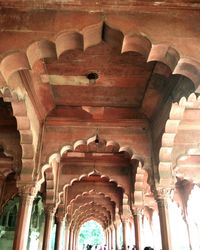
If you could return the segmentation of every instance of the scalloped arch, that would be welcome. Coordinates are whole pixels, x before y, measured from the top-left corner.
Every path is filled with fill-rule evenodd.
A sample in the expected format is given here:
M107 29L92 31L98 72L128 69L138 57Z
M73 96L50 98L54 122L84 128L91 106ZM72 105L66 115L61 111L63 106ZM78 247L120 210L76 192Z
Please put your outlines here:
M98 211L104 211L104 214L107 214L107 217L110 217L110 211L106 209L107 208L98 203L95 203L91 201L92 202L86 203L82 205L78 208L75 210L74 211L73 216L72 214L73 220L79 219L78 218L85 214L86 210L87 209L92 210L96 209Z
M20 180L32 181L32 175L34 171L35 161L35 152L33 142L33 136L30 124L30 121L27 112L26 102L25 102L24 98L20 97L15 91L13 91L6 87L7 88L4 88L0 89L0 96L4 98L2 99L6 102L10 102L12 106L13 111L13 115L16 119L17 123L17 128L19 132L21 140L22 154L22 169L20 177Z
M77 227L80 223L81 225L81 221L87 219L88 218L92 218L90 217L95 215L94 214L94 213L92 210L86 217L86 215L79 219L79 222L78 220L74 226L75 228L77 224ZM104 218L102 213L97 213L95 216L97 218L102 221L102 224L103 222L106 228L108 225L108 223L105 217Z
M93 220L100 224L104 230L106 227L106 225L99 219L101 218L97 218L93 215L90 216L88 216L88 217L83 219L83 220L79 222L79 225L77 225L77 231L81 229L80 228L82 225L90 220Z
M200 109L200 100L199 96L198 99L194 93L192 93L187 99L184 97L178 102L180 103L175 103L173 104L171 109L169 118L166 123L165 129L165 133L163 134L162 141L162 145L161 147L159 157L160 155L159 171L160 175L160 181L159 185L161 186L165 186L169 184L169 183L174 184L175 182L174 176L175 178L174 168L176 164L173 159L176 156L173 156L173 152L175 143L175 139L178 132L178 130L182 120L184 120L184 115L186 110L191 109ZM175 158L177 159L180 155ZM180 154L186 153L184 152Z
M175 165L173 169L176 176L182 179L188 180L191 181L196 184L200 184L200 179L199 181L200 174L200 170L198 162L194 163L192 160L192 158L200 158L200 144L196 146L198 147L193 147L188 149L177 157ZM188 162L188 158L190 158L191 162L191 163ZM184 161L187 161L186 164L186 166L183 165L185 165ZM190 167L188 167L188 164L190 164Z
M103 207L98 205L95 205L91 203L92 204L86 204L79 208L76 213L78 213L77 217L76 215L75 217L75 213L72 220L71 221L71 226L78 223L83 218L88 217L88 214L86 214L91 212L93 215L95 210L95 217L98 217L99 214L103 222L103 217L105 222L106 221L107 221L107 225L110 221L110 218L109 211L105 210L107 209Z
M145 35L136 33L123 34L123 32L118 29L114 28L109 24L105 22L100 22L86 27L81 31L63 31L58 34L55 39L55 42L48 40L44 40L44 39L34 42L27 47L27 53L25 54L19 51L12 52L5 56L1 62L0 66L0 70L6 81L8 81L9 77L14 73L21 70L29 69L34 66L35 63L41 60L44 62L55 60L67 51L72 50L79 49L83 51L89 47L97 45L103 40L112 46L120 48L121 52L124 53L129 51L136 52L142 55L147 62L154 61L161 62L166 65L171 69L172 74L180 74L185 76L192 80L196 89L200 81L200 63L192 59L181 57L177 50L171 47L167 44L152 44L151 39L147 38ZM165 76L165 71L162 72Z
M68 206L81 195L83 195L87 193L90 194L88 193L92 194L93 193L102 194L107 198L109 198L113 203L114 201L117 207L118 205L119 211L120 209L121 211L120 206L121 205L118 199L114 196L110 196L110 195L106 193L101 190L97 190L97 189L94 190L93 188L89 188L89 190L84 191L81 193L77 193L74 198L71 199L68 205ZM68 186L66 185L65 185L62 190L63 190L63 191L59 193L60 198L63 194L64 195L66 187Z
M63 155L69 152L76 151L87 152L96 150L96 146L95 141L96 137L92 136L86 140L84 139L80 139L76 141L75 141L73 145L64 145L59 151L54 153L50 155L48 159L48 163L44 164L41 169L40 175L38 179L39 183L42 183L44 180L44 173L43 169L46 165L47 164L51 165L51 162L55 160L55 161L59 162ZM117 142L113 141L112 140L108 141L101 139L100 141L101 149L102 147L101 152L125 152L126 155L131 159L136 159L140 161L141 161L142 166L144 164L144 160L139 156L138 155L133 153L133 151L130 147L126 146L124 146L120 147L120 146ZM91 172L83 174L81 176L79 175L75 178L74 178L68 183L63 186L62 191L59 192L59 198L62 194L64 189L68 186L72 185L74 181L78 181L82 177L91 175L94 172ZM107 176L109 180L116 183L119 187L123 188L123 185L121 185L115 180L114 180L108 176ZM52 177L52 183L53 181L53 175Z
M109 196L101 192L94 191L92 192L84 192L80 194L76 195L76 197L70 201L70 202L67 208L71 206L73 202L75 202L79 199L83 198L85 196L90 196L91 194L94 195L92 194L98 195L98 196L108 200L110 203L114 202Z

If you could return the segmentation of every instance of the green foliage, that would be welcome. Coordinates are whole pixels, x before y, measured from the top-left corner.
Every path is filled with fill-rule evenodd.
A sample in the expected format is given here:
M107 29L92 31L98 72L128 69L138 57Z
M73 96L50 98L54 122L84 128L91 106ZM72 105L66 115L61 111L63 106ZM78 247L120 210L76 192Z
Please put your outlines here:
M79 246L82 246L83 244L88 245L86 244L96 245L100 245L104 244L105 241L104 238L103 228L96 222L92 220L90 220L82 225L80 229L79 236Z

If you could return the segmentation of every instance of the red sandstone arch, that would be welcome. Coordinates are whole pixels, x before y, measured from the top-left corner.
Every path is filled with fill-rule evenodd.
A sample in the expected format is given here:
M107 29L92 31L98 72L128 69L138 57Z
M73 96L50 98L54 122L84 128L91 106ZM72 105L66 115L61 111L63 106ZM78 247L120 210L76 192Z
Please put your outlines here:
M174 170L175 175L181 179L189 180L193 182L194 183L199 184L200 182L200 169L199 165L200 161L200 149L199 144L197 147L188 149L185 154L178 156Z
M103 201L109 209L109 211L111 211L113 216L115 215L114 212L115 202L111 200L111 198L103 193L100 193L93 191L89 192L85 192L76 196L76 198L70 201L70 203L67 208L68 212L69 211L72 205L72 203L75 203L81 201L81 203L84 199L85 198L89 199L90 198L92 202L92 200L94 195L100 198L101 198L103 204ZM100 202L99 200L98 202Z
M33 181L34 180L33 173L34 175L35 159L35 151L33 143L33 136L30 123L30 120L28 116L27 111L26 103L24 98L19 96L15 91L11 91L8 87L0 89L0 97L3 97L4 102L10 102L12 106L13 111L13 115L16 119L17 123L17 128L20 134L22 151L22 170L20 176L20 181L25 182Z
M68 50L72 50L79 49L84 50L90 47L98 44L103 40L111 45L120 49L122 53L130 51L136 52L144 56L144 57L148 62L153 61L163 62L160 66L162 68L163 64L168 66L171 70L173 74L178 74L183 75L192 80L196 88L197 88L200 77L200 63L190 58L182 58L175 49L166 44L152 44L150 40L143 35L133 33L125 34L121 31L114 28L106 22L101 22L85 28L81 31L64 31L57 35L55 42L46 40L42 40L35 42L28 46L26 54L19 51L10 53L3 58L0 65L0 71L6 82L9 86L9 80L15 73L19 73L20 71L29 70L34 67L34 64L41 60L45 62L55 60ZM23 150L23 154L29 154L29 157L23 157L23 165L29 174L31 175L30 170L34 163L30 159L31 153L34 159L34 151L32 146L32 149L30 143L22 143ZM33 140L31 130L32 129L28 128L25 130L29 131L29 140ZM159 73L166 75L166 69L163 70L159 68ZM28 123L29 119L27 119L27 126L31 126ZM163 169L165 164L161 162ZM30 150L26 150L29 145ZM23 114L25 118L28 115ZM25 178L27 178L28 174Z
M106 197L104 194L100 194L96 192L92 191L94 192L89 192L83 195L78 196L75 200L71 201L67 208L67 212L69 215L70 213L72 218L75 217L75 212L79 209L84 205L86 204L90 204L92 203L96 205L100 205L103 207L105 207L110 214L112 222L115 218L115 203L112 201L111 201L110 197ZM80 205L81 203L82 205Z
M77 220L81 217L87 213L87 211L91 211L91 210L96 212L100 212L100 213L104 214L105 217L110 220L111 219L111 215L109 210L105 209L107 208L98 203L95 203L91 201L90 203L86 203L81 206L75 210L73 214L72 215L72 222Z
M109 213L105 208L101 207L91 204L85 204L78 212L77 210L78 215L73 217L70 225L72 227L76 225L79 225L81 220L84 218L86 218L93 214L98 218L99 217L101 221L102 221L107 225L111 224L110 223Z
M85 221L87 219L92 217L95 212L95 217L101 221L101 224L105 224L104 225L105 228L109 226L109 224L107 220L107 219L103 213L99 212L97 211L99 210L93 211L95 210L91 210L89 211L88 209L87 214L88 215L84 215L81 217L76 221L75 221L71 224L71 228L79 227L83 220Z
M58 152L53 154L49 157L48 164L43 165L43 166L40 173L39 183L42 183L44 181L45 177L44 178L45 169L52 169L51 165L53 161L59 162L63 155L68 153L69 152L96 152L95 135L87 140L82 139L77 141L75 141L73 145L66 145L61 148ZM134 154L131 148L127 146L122 146L121 148L118 143L114 141L110 141L106 142L105 140L101 139L99 145L98 152L103 152L107 153L112 152L110 153L117 152L125 152L125 154L131 159L129 160L134 160L136 159L142 162L140 163L142 164L146 164L142 158L142 157L138 156L138 154ZM84 176L88 176L93 173L93 169L88 173L84 173L80 176L81 175L78 175L67 181L67 183L60 189L59 190L59 196L61 196L64 189L68 186L72 185L74 181L81 179ZM47 199L51 200L50 199L52 198L51 193L53 189L55 190L55 179L53 175L53 171L48 170L48 173L46 173L46 177L49 181L49 183L54 185L54 188L51 187L49 188L51 189L49 199L47 194ZM124 186L118 181L120 180L114 180L108 176L111 182L112 181L116 182L118 186ZM48 175L49 172L49 177Z
M122 198L122 196L120 200L120 194L119 196L116 192L116 187L113 185L109 187L109 189L105 186L97 186L95 187L91 184L87 184L87 185L82 192L82 193L78 190L77 189L77 185L73 187L73 189L74 195L68 196L68 204L78 197L78 195L84 195L86 193L91 193L91 195L94 191L96 193L100 193L104 194L104 196L110 197L111 200L115 202L116 206L121 210L121 205L122 205L120 201ZM82 185L78 185L81 187L82 187Z
M77 49L84 50L90 47L98 44L103 40L112 46L117 47L124 53L129 51L136 52L142 55L148 62L153 61L157 61L163 63L164 69L162 69L161 63L159 66L159 73L164 74L168 74L164 65L168 66L173 74L180 74L185 76L192 80L196 88L197 88L200 77L200 63L190 58L182 58L176 50L167 44L157 44L155 45L151 43L150 39L143 35L134 33L124 34L119 30L112 28L110 24L100 22L100 23L89 26L80 31L63 31L56 36L55 42L47 40L41 40L34 42L28 46L26 54L19 52L12 52L3 59L0 66L1 72L7 82L12 74L21 70L29 69L34 67L34 64L41 60L45 62L55 60L60 57L67 51Z
M105 231L106 227L105 222L104 224L102 220L101 222L101 218L97 218L93 215L92 214L86 218L83 218L80 222L79 220L79 225L76 225L75 229L77 229L77 233L79 231L81 226L85 223L90 220L93 220L100 224Z
M178 103L174 103L171 110L170 115L165 127L165 132L162 138L162 146L160 150L160 162L159 166L160 176L160 186L164 187L170 185L168 184L174 185L175 181L176 172L181 170L179 166L182 160L182 164L185 157L189 157L192 152L193 155L196 150L192 148L197 146L197 140L199 128L199 117L198 115L200 107L200 98L197 98L193 92L187 99L184 96ZM188 137L188 143L184 145L184 135ZM189 134L192 133L192 136Z

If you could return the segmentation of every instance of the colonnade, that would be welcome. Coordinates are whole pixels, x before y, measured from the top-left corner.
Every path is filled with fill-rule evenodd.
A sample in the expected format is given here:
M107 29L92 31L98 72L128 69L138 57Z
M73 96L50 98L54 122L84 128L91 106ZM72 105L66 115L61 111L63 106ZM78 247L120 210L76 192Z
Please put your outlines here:
M135 210L134 214L130 216L118 215L118 220L115 221L105 229L106 246L110 249L117 250L122 248L123 245L126 249L135 245L138 250L142 248L141 241L141 221L142 215L141 210ZM42 246L42 250L51 250L51 244L52 232L54 221L56 222L55 247L53 249L58 250L64 249L65 250L72 250L77 249L78 231L70 226L64 216L58 217L56 214L56 209L52 206L45 206L45 215L44 232L43 237L40 238L43 240ZM23 250L27 249L27 245L29 232L29 226L31 218L31 214L34 198L34 193L22 192L19 206L17 224L16 228L14 241L13 246L13 250L17 250L18 249ZM162 240L166 247L168 243L167 230L165 225L166 223L166 217L164 211L164 207L162 203L157 203L162 205L159 206L159 211L161 215L160 219ZM119 236L120 226L121 225L122 242L120 242Z
M104 228L105 238L107 249L111 250L128 249L132 249L134 245L136 250L140 250L149 245L156 250L181 249L181 244L188 249L197 249L200 245L198 238L198 235L200 227L200 222L197 211L199 208L195 203L196 199L200 199L200 188L195 184L188 201L188 209L187 214L183 215L182 210L169 194L169 192L165 192L157 198L157 204L156 208L151 208L147 206L135 209L132 213L120 215L116 214L116 219L106 228ZM45 206L45 222L38 238L38 250L73 250L78 249L78 242L79 228L70 225L70 223L65 216L58 214L53 206ZM28 192L24 190L21 194L20 202L18 211L18 215L13 246L13 250L23 250L27 249L32 250L33 248L30 243L29 237L30 225L33 203L35 196L35 192ZM55 235L51 232L56 224L56 231ZM55 243L52 249L52 240L55 237Z

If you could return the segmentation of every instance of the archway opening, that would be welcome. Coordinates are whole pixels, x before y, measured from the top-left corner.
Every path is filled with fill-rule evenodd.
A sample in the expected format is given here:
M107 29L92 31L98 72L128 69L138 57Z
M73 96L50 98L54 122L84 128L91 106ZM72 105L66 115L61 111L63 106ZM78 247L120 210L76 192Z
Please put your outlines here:
M85 222L80 228L78 239L78 242L79 250L86 249L99 249L99 247L105 244L105 235L102 227L100 224L93 220L88 220L90 221Z

